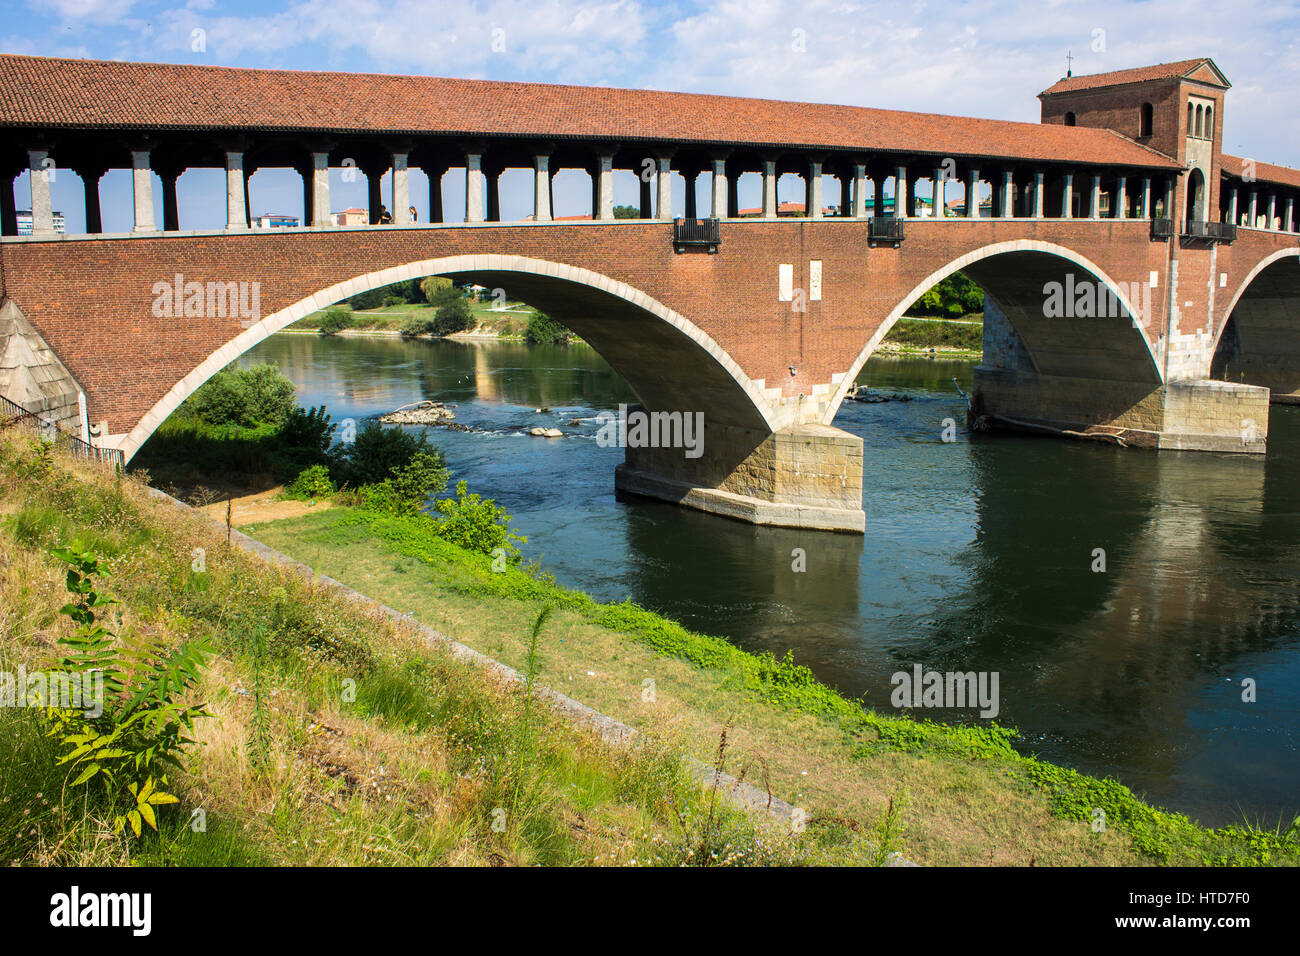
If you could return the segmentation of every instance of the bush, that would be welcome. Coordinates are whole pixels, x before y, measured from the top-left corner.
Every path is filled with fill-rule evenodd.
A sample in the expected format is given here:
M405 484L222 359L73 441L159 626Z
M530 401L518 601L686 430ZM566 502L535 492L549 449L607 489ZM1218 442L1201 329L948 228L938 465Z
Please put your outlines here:
M407 464L394 470L390 477L380 482L364 485L359 488L356 496L362 507L392 514L417 514L430 496L445 490L450 474L435 451L417 451Z
M319 334L323 336L331 336L352 326L354 322L351 311L342 306L332 306L325 311L320 321Z
M419 313L408 314L399 330L400 335L404 337L417 337L433 333L435 329L435 318Z
M530 344L554 345L561 344L568 344L574 337L572 332L564 325L552 319L548 315L539 312L530 317L525 333L525 340Z
M957 272L943 280L926 292L914 305L913 311L920 314L957 317L983 311L984 292L980 287L962 273Z
M247 428L262 426L280 427L296 406L296 387L273 364L266 363L237 370L226 369L217 373L196 391L184 404L189 414L210 425L235 425Z
M341 449L336 460L335 477L357 488L366 485L380 483L393 477L395 473L406 467L420 453L430 454L442 465L441 455L429 444L424 433L409 432L399 428L386 428L373 420L356 436L354 441Z
M466 481L457 483L457 497L439 500L435 506L441 518L438 529L439 536L464 548L491 555L498 549L504 550L508 559L517 560L518 552L516 542L523 543L527 538L514 534L509 527L511 515L491 499L483 499L477 494L468 494Z
M471 309L464 298L458 297L437 307L433 324L436 334L447 335L466 330L473 325L473 317Z
M285 497L304 500L329 497L336 490L330 477L328 467L322 464L312 466L301 471L286 490Z

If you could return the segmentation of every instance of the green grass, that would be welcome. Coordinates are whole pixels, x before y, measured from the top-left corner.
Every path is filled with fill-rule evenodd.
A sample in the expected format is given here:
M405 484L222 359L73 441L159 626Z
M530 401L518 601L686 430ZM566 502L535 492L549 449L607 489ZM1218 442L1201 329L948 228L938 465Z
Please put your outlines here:
M893 326L883 341L915 349L942 348L978 352L982 351L982 323L969 324L965 322L903 317Z
M57 611L65 599L61 569L47 549L74 540L89 541L108 558L111 574L98 584L116 597L112 631L175 641L201 638L216 652L195 695L214 715L200 721L184 775L172 783L181 805L161 808L159 830L136 840L113 835L101 796L71 785L34 709L5 709L0 724L0 862L45 865L345 865L685 863L719 854L718 861L761 863L871 862L870 848L848 827L835 827L806 837L776 830L766 821L711 802L687 774L672 735L649 735L633 748L615 750L541 706L529 709L521 689L457 659L404 626L296 575L224 545L224 536L199 516L149 498L141 485L56 457L50 466L29 440L0 438L0 659L48 668L66 622ZM193 570L195 547L206 552L206 571ZM540 658L549 654L550 627L540 634ZM195 811L203 811L205 826L195 829Z
M793 659L745 653L720 637L696 633L632 603L609 604L560 586L534 568L493 572L489 558L472 554L426 534L410 519L339 509L256 528L257 537L396 607L416 609L419 617L518 667L527 656L517 640L497 636L499 627L514 630L541 606L552 605L567 619L562 647L551 648L557 659L544 673L545 680L567 684L576 668L621 672L634 687L639 673L661 674L664 658L677 662L682 687L672 709L676 723L700 728L694 739L697 756L708 757L709 740L716 740L718 710L747 714L738 727L766 750L768 763L809 767L808 753L822 749L812 777L786 778L788 787L803 787L834 805L879 806L894 793L878 774L912 778L908 825L917 840L904 848L913 855L939 862L970 862L933 845L965 838L952 830L961 814L996 816L1000 828L1011 811L1027 817L1011 828L1012 838L1043 828L1031 853L1040 862L1165 863L1191 865L1261 865L1300 862L1299 834L1239 825L1208 830L1181 815L1151 807L1118 781L1096 779L1018 752L1015 729L998 726L952 726L876 712L834 692ZM639 714L627 691L612 694L601 680L565 691L635 724ZM1104 810L1107 830L1094 834L1090 823ZM875 801L856 801L855 789L875 792ZM783 738L794 752L777 754ZM917 815L923 805L938 819ZM990 826L986 818L969 826Z

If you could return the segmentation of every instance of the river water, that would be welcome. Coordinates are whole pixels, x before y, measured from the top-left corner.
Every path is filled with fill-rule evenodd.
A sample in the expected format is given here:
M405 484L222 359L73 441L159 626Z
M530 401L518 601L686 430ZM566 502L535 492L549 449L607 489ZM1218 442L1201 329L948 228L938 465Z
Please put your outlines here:
M871 359L858 381L909 401L844 405L834 424L864 438L865 537L759 528L646 500L616 501L612 477L623 451L597 446L595 412L635 400L619 376L590 349L282 334L269 338L240 362L274 361L298 385L303 405L326 404L334 420L371 416L424 397L458 403L457 420L481 432L433 431L455 477L506 506L529 541L523 550L563 583L611 601L628 598L702 632L720 634L749 650L792 651L824 681L889 712L892 675L920 663L926 670L998 672L1001 721L1021 728L1020 749L1096 775L1113 775L1153 802L1213 826L1248 818L1270 826L1300 811L1300 408L1273 407L1267 461L1230 456L1128 450L1092 443L1003 435L941 441L944 418L965 415L953 378L969 391L971 363L923 359ZM974 711L930 710L920 714L948 721L978 721ZM533 425L559 426L567 437L549 441L524 434ZM795 548L806 552L806 572L792 571ZM1254 681L1256 700L1243 702L1243 681ZM1099 547L1105 554L1105 572L1093 571Z

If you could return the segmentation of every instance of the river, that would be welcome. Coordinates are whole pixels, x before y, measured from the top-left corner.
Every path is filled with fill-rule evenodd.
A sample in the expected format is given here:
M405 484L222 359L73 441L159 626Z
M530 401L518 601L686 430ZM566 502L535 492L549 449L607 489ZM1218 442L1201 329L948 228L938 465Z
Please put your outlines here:
M459 404L456 420L481 432L433 431L455 477L504 504L529 540L523 551L564 583L606 600L630 599L700 631L723 635L750 651L793 652L823 680L883 711L890 711L891 675L920 663L926 670L998 672L1001 721L1021 728L1018 748L1092 774L1116 777L1153 802L1212 826L1248 819L1270 827L1300 812L1300 408L1273 407L1268 458L1128 450L1095 443L1005 435L940 440L943 418L963 419L964 405L951 380L970 390L970 362L872 358L858 381L909 401L844 405L834 424L864 438L864 537L760 528L651 501L615 499L612 474L623 452L597 446L595 412L635 400L620 377L590 349L281 334L245 354L240 364L274 361L298 386L303 405L326 404L334 419L367 417L425 397ZM549 441L524 434L533 425L559 426L567 437ZM975 711L930 711L937 720L978 721ZM795 548L806 550L807 571L792 571ZM1256 701L1242 701L1245 680L1254 680ZM1097 548L1105 550L1105 572L1093 571Z

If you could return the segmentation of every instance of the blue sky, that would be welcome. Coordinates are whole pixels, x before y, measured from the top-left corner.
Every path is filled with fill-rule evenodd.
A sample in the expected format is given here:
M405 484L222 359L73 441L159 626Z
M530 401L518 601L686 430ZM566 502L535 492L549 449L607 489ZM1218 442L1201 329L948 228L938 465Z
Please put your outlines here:
M1224 113L1226 150L1258 159L1300 167L1300 128L1294 96L1300 85L1300 4L1175 0L1132 2L1061 0L1017 5L993 0L876 3L847 0L726 0L710 3L639 3L632 0L492 0L430 3L407 0L293 0L281 3L210 0L0 0L0 52L279 68L428 74L713 92L1037 121L1037 93L1064 74L1068 49L1077 74L1208 55L1233 83ZM218 227L225 221L222 176L217 170L191 170L180 181L182 228ZM253 212L301 213L301 181L292 171L261 170L252 178ZM101 184L106 230L129 227L130 189L128 174L115 170ZM585 174L573 170L556 178L557 214L586 212L591 198ZM531 210L529 179L519 170L503 177L503 217L517 219ZM54 180L55 206L67 212L71 232L81 226L81 183L70 173ZM344 184L336 171L331 189L334 209L364 202L364 184ZM453 170L443 185L449 219L464 199ZM635 202L636 184L629 173L616 181L616 202ZM799 180L785 176L780 199L802 199ZM758 205L757 182L742 182L741 205ZM412 194L421 208L428 181L412 172ZM16 185L19 207L26 205L26 175Z

